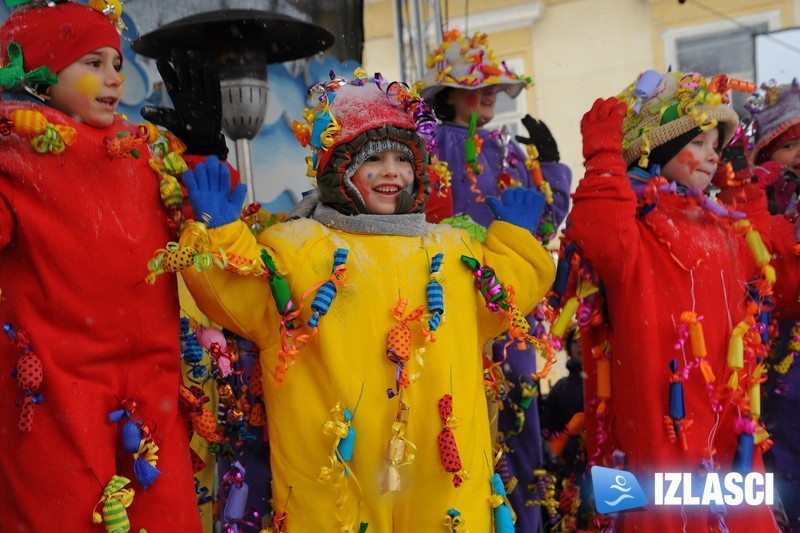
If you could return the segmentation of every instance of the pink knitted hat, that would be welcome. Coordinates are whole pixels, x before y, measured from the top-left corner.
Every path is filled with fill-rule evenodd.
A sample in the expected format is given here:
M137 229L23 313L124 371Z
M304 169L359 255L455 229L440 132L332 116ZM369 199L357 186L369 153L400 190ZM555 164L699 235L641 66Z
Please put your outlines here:
M772 84L762 84L760 93L753 96L748 103L748 108L753 116L754 136L755 145L753 151L753 161L757 164L762 163L770 158L774 149L773 142L794 127L800 125L800 85L795 77L791 84L776 85Z

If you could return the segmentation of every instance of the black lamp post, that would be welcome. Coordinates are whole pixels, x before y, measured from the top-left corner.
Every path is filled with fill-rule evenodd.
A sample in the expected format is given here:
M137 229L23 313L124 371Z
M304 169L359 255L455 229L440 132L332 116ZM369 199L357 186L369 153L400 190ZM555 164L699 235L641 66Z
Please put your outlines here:
M333 35L321 27L284 15L264 11L240 9L228 9L197 14L172 22L138 38L132 45L133 50L142 55L153 58L168 57L171 49L198 50L217 64L222 94L222 128L225 134L235 142L238 170L248 187L247 204L255 201L251 148L250 143L262 126L267 107L267 65L311 56L330 47L334 41Z

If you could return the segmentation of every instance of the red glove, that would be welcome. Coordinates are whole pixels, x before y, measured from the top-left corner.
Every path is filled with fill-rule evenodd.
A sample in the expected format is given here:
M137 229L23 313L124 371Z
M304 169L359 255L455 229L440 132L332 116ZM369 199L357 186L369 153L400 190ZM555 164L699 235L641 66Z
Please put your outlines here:
M583 116L580 127L583 138L583 153L587 175L591 173L625 176L626 166L622 156L623 122L627 109L627 105L621 102L615 97L604 99L597 99L590 110Z
M773 161L766 161L753 169L753 173L755 180L762 189L776 184L785 179L785 178L782 174L782 166L779 162Z

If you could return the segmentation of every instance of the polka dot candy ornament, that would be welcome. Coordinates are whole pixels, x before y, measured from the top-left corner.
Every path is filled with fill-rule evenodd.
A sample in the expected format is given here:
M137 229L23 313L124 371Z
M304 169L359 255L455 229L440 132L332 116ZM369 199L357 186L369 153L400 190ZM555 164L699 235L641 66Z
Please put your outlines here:
M28 432L32 430L33 422L34 406L42 402L43 398L39 391L43 378L43 372L42 363L31 347L25 332L16 333L12 325L7 323L4 328L6 335L13 344L23 352L19 358L12 374L15 378L20 389L24 390L24 395L16 401L21 410L17 429L21 432Z
M452 396L446 393L438 402L440 416L443 424L443 428L439 434L438 439L441 461L442 465L447 473L453 473L453 484L456 488L460 487L464 479L468 479L468 476L463 467L453 431L457 424L457 420L453 417Z

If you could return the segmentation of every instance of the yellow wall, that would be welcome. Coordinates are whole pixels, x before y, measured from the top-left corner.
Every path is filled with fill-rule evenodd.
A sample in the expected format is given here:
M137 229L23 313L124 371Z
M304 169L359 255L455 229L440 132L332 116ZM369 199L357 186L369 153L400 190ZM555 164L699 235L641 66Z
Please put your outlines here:
M650 68L662 70L668 67L663 33L693 26L715 23L737 25L733 19L767 11L778 11L781 29L800 25L800 0L688 0L682 5L676 0L545 0L537 2L518 0L441 1L444 16L444 4L448 5L450 20L463 19L465 6L469 6L469 32L484 31L489 34L490 44L497 57L524 57L525 73L533 78L534 86L523 93L528 112L544 120L550 127L559 143L563 161L572 168L576 184L582 173L581 142L579 127L580 119L596 98L616 94L630 83L643 70ZM399 63L394 35L393 0L366 0L364 15L365 44L364 63L367 72L381 71L389 79L399 79ZM540 16L526 27L488 31L481 26L494 14L505 10L512 14L516 5L529 10L535 5L540 9ZM439 43L429 42L431 48Z

